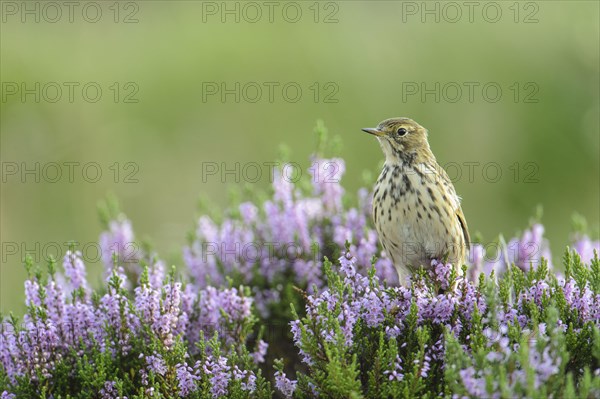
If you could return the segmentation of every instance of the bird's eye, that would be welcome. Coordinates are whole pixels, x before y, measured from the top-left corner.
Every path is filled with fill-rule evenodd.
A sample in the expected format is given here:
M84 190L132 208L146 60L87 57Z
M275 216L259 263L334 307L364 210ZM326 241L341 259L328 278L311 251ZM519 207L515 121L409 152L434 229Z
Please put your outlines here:
M408 131L404 128L400 128L397 130L397 134L400 136L404 136L407 132Z

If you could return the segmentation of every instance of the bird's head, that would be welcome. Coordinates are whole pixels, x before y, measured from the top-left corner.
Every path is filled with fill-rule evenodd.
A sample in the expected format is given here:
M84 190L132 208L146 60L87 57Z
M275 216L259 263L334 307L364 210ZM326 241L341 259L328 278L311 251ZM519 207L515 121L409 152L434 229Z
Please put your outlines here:
M401 117L387 119L383 121L375 128L363 128L362 130L377 137L388 162L406 162L411 163L415 161L422 162L421 158L432 156L427 139L427 130L416 122L409 118Z

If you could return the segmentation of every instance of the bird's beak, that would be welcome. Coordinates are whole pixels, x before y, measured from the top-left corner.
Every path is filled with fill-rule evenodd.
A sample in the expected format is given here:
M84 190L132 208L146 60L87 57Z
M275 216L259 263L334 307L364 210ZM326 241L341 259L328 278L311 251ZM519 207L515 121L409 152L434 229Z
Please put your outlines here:
M384 135L384 132L375 128L364 128L360 130L379 137L380 137Z

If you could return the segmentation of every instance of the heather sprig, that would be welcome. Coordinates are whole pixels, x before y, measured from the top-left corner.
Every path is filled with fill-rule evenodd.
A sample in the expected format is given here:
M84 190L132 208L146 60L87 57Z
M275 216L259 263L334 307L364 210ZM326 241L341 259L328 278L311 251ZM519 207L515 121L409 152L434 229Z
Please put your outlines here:
M59 396L69 395L74 398L104 397L109 398L123 397L140 398L161 396L170 397L176 392L198 398L224 397L234 393L239 397L270 397L270 388L257 366L249 345L255 322L251 312L252 300L246 288L198 289L177 279L173 270L158 287L150 283L148 265L142 271L139 284L132 292L127 289L128 281L122 267L114 267L100 291L91 291L82 269L81 253L68 251L63 263L68 287L73 291L68 296L57 282L54 261L50 260L48 273L43 273L33 265L30 258L25 262L30 274L26 282L28 310L22 322L13 318L3 321L0 338L1 350L0 390L22 397ZM265 355L266 343L261 343L259 354Z
M567 252L572 264L584 278L578 284L575 280L558 278L548 269L546 261L526 272L514 265L503 277L499 286L491 279L482 275L478 284L465 279L453 266L433 261L431 272L417 272L408 287L388 287L371 272L368 278L356 272L357 260L349 252L339 258L339 268L328 261L323 266L329 285L317 293L307 295L306 315L291 322L294 341L309 371L297 375L296 397L304 397L315 391L326 397L417 397L442 395L476 397L541 397L574 391L585 396L600 394L600 352L596 349L600 344L600 295L594 294L591 287L596 284L597 255L589 266L581 264L576 253ZM292 384L277 384L289 390Z

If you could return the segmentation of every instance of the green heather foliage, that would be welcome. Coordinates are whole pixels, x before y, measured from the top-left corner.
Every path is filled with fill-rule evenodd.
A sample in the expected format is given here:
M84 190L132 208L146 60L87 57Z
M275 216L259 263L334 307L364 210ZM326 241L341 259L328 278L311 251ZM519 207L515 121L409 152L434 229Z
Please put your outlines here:
M409 287L389 287L377 280L372 272L368 278L354 272L355 260L349 255L341 258L341 268L325 262L328 289L317 295L307 295L307 315L292 323L296 341L309 370L298 375L295 397L321 396L334 398L429 397L528 397L532 398L569 397L595 398L600 395L600 293L598 286L600 263L596 255L590 265L583 265L577 254L566 251L564 261L566 277L558 277L543 264L538 268L525 272L515 266L498 281L482 276L476 284L460 277L455 268L438 263L430 273L421 271Z

